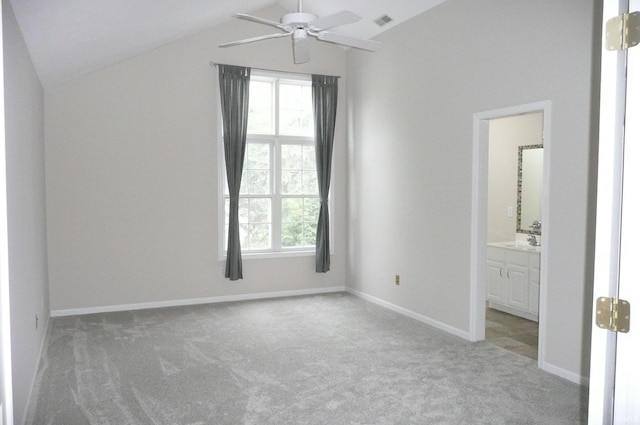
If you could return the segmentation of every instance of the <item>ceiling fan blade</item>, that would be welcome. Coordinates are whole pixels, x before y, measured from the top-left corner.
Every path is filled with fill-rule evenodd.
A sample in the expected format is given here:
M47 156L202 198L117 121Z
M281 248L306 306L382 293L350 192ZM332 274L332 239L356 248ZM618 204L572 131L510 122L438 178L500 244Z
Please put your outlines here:
M292 34L291 32L287 33L279 33L261 36L239 40L231 42L220 44L219 47L230 47L250 43L263 40L278 38L284 37L288 36Z
M310 59L310 46L309 39L307 36L306 31L302 30L296 30L293 37L293 48L294 64L300 64L308 62Z
M285 26L278 22L254 16L241 13L236 13L234 16L238 18L258 23L267 25L285 30L287 30Z
M310 29L317 31L319 31L339 26L353 23L358 21L362 18L356 14L352 12L348 11L343 11L317 19L310 23L309 24Z
M347 46L365 50L370 51L376 51L382 43L378 41L363 39L344 35L336 33L323 31L316 34L319 40L326 41Z

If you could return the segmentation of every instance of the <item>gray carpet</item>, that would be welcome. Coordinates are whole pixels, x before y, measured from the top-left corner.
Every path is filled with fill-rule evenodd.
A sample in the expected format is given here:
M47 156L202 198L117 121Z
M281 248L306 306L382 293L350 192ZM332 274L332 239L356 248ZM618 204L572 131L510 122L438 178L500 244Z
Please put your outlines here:
M536 362L485 342L473 344L344 293L326 295L101 314L52 319L27 419L27 424L76 425L177 424L181 425L220 424L350 424L536 424L562 425L586 423L586 391L581 387L537 369Z

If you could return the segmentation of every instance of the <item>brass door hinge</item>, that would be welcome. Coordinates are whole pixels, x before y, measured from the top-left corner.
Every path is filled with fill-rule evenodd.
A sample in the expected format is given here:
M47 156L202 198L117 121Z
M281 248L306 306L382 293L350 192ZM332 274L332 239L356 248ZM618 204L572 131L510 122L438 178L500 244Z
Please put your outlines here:
M628 13L609 19L606 24L606 48L611 51L622 50L626 50L639 44L640 44L640 12L634 12L632 13Z
M596 325L601 328L616 332L620 332L625 333L629 332L630 322L630 304L628 301L615 298L605 297L598 297L596 304Z

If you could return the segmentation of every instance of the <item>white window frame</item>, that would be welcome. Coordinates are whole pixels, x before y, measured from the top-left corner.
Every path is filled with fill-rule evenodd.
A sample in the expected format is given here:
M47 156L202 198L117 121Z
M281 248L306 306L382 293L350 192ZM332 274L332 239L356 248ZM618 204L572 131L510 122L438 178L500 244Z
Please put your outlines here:
M281 247L281 201L283 197L289 198L304 197L306 195L282 195L280 190L281 178L280 149L283 144L308 145L315 146L315 137L277 135L279 122L276 115L276 109L278 105L277 95L274 95L273 113L274 113L275 136L271 134L247 134L247 143L254 142L270 144L271 179L272 193L263 197L272 199L272 248L264 250L242 250L242 258L248 260L255 259L314 256L316 246L285 248ZM225 202L227 189L226 170L222 129L221 111L218 115L218 140L218 231L219 261L225 261L227 252L225 223L226 219ZM299 82L304 81L311 84L310 76L299 74L292 74L252 70L251 79L286 82ZM330 221L330 250L333 254L333 222ZM333 217L332 188L329 194L329 206L330 216ZM252 197L260 197L260 195L252 195Z

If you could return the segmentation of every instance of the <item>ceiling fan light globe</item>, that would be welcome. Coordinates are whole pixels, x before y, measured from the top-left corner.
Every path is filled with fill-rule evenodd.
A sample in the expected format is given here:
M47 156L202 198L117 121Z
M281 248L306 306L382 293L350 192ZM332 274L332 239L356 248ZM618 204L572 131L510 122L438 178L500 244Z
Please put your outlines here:
M303 29L295 29L293 33L293 38L294 42L305 40L307 37L307 31Z

